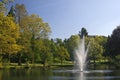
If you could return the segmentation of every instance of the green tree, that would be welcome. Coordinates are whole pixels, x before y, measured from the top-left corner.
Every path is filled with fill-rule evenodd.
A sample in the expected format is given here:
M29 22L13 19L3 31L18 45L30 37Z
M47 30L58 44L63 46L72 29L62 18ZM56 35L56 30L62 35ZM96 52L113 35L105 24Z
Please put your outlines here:
M55 40L56 45L61 46L65 45L64 44L62 40L63 39L57 38Z
M51 39L51 47L50 45L52 56L53 54L53 62L56 62L58 60L56 59L58 55L57 52L58 54L58 49L56 44L55 43L53 39Z
M90 37L90 44L89 55L91 59L95 62L96 61L100 61L104 59L104 56L103 55L105 51L105 46L107 39L106 37L102 36L93 36L95 37Z
M48 23L43 22L42 17L41 19L38 15L32 14L32 15L25 17L24 18L22 21L24 27L25 24L25 27L23 28L25 28L30 32L31 36L30 43L31 41L31 47L30 45L32 52L33 56L33 60L32 61L34 64L34 57L35 59L34 55L36 50L35 49L35 43L36 39L47 39L48 38L50 33L51 33L50 27L49 27Z
M21 4L16 4L15 7L15 18L17 23L19 24L20 28L22 28L23 27L21 21L23 20L21 19L28 15L27 11L24 4L19 5Z
M28 53L30 49L29 47L30 45L31 34L29 32L26 27L27 26L27 22L26 24L24 23L23 22L24 19L27 15L28 17L27 12L27 11L24 4L18 5L20 4L16 4L15 7L15 22L19 24L20 28L20 37L22 37L18 40L18 44L23 46L23 49L19 52L18 53L18 65L21 65L21 58L23 53Z
M79 35L82 39L83 36L88 36L88 32L87 32L86 28L83 27L79 33Z
M51 41L48 39L39 39L38 42L37 40L35 44L36 48L35 60L39 60L44 66L48 66L48 65L52 64L53 56L51 52Z
M42 17L41 19L38 15L32 14L33 15L28 15L26 8L25 10L25 6L23 3L22 5L16 4L15 8L16 12L16 18L17 24L18 22L20 26L21 38L19 41L19 45L20 44L24 46L24 50L23 48L22 51L18 54L20 54L19 56L21 56L21 52L22 53L30 53L32 58L32 63L34 63L35 54L36 50L35 48L36 44L35 44L38 38L39 39L45 39L49 38L49 36L51 32L50 28L47 22L46 24L42 19Z
M108 37L107 48L107 55L113 59L114 60L117 58L118 61L118 57L116 57L120 55L120 48L119 50L120 44L119 46L120 42L120 26L116 26L118 27L114 29L110 37Z
M61 64L62 64L64 60L70 60L70 56L66 47L65 48L65 43L61 40L63 39L57 38L54 40L54 42L56 46L55 45L56 50L55 48L56 52L57 53L53 53L55 54L53 55L59 63L60 60Z
M8 16L10 16L14 18L15 18L15 10L13 6L11 6L9 13L8 11Z
M72 35L70 38L64 41L65 45L65 47L66 47L68 51L70 56L70 60L74 60L74 51L78 44L79 38L79 36L77 35Z
M97 60L101 60L100 59L102 55L101 55L103 52L102 46L100 46L96 41L95 43L95 39L92 39L91 42L90 50L88 51L92 54L89 54L89 55L92 61L93 60L95 64L96 59Z
M69 58L69 54L67 50L67 49L62 46L58 46L58 56L61 62L62 65L64 60L68 60Z

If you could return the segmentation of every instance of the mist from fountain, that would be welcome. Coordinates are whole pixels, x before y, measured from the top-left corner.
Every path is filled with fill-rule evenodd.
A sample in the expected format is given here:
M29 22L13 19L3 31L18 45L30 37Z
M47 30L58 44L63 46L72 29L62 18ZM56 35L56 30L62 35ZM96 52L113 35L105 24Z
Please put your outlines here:
M81 71L85 71L84 70L86 67L86 63L87 55L90 44L90 42L87 47L86 49L85 46L85 39L83 35L83 38L79 40L78 45L78 46L75 50L74 57L75 61L74 66L75 70Z

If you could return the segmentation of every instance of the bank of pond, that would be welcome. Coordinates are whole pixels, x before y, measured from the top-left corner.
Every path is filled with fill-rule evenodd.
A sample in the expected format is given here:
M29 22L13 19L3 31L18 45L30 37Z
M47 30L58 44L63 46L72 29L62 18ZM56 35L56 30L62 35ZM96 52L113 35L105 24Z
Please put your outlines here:
M30 64L23 63L20 65L17 64L19 63L4 63L0 64L0 69L7 69L5 68L10 69L8 68L14 69L18 69L27 68L25 69L30 68L28 69L33 68L51 68L64 67L74 67L74 62L69 62L67 63L62 63L64 64L59 63L55 63L50 65L46 65L38 63ZM86 68L90 69L88 68L90 67L94 67L98 66L105 67L105 66L109 67L113 68L112 67L116 68L114 67L119 68L120 68L120 65L116 63L110 62L99 62L93 63L95 62L90 62L86 64Z

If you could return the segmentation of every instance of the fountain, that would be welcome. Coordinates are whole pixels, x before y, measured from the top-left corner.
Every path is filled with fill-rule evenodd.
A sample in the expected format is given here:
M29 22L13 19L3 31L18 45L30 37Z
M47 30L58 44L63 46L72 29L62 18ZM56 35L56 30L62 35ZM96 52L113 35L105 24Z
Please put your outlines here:
M111 80L115 79L114 80L118 79L120 80L120 76L117 76L119 75L120 75L119 71L120 73L120 71L115 69L116 70L110 70L110 67L107 67L107 65L104 65L104 68L101 64L101 66L99 65L95 65L98 67L90 67L89 65L89 69L91 70L87 70L85 69L88 61L86 60L88 51L90 44L92 47L92 44L88 43L87 47L85 47L85 40L84 35L82 39L79 38L78 43L78 45L76 49L75 50L74 60L75 58L74 62L75 60L74 65L74 69L70 67L65 67L60 69L56 69L54 70L55 76L54 74L52 78L55 80L57 79L64 80L106 80L111 79L109 80L113 79ZM117 70L118 72L118 74L117 75L115 73L116 73ZM115 74L116 75L114 75L110 75L112 74L110 73ZM103 75L106 74L108 75ZM72 77L71 75L72 73ZM56 74L57 73L59 74Z
M66 67L59 69L55 70L57 69L54 70L55 75L53 75L54 80L58 79L63 80L106 80L111 79L109 80L113 79L111 80L115 79L114 80L118 79L120 80L120 76L117 76L120 75L119 71L120 73L120 71L115 69L116 70L110 70L110 67L106 67L108 66L104 64L104 68L101 64L101 66L99 65L95 65L98 67L90 67L89 65L89 69L91 70L87 70L85 69L88 61L86 60L88 51L90 44L92 47L92 44L88 43L87 47L85 47L85 40L84 35L82 39L79 38L78 43L78 45L76 49L75 50L74 60L75 58L74 62L75 60L74 65L74 69L70 67ZM115 73L116 73L117 70L118 74L117 75ZM110 73L115 74L116 75L114 75L110 75L112 74ZM70 75L73 74L72 76ZM108 75L103 75L106 74ZM59 74L56 74L57 73Z
M75 50L74 59L75 59L75 63L74 64L75 70L81 71L85 71L84 70L86 66L86 61L89 45L90 47L90 42L88 45L86 49L85 48L85 39L83 35L82 39L79 39L78 46Z

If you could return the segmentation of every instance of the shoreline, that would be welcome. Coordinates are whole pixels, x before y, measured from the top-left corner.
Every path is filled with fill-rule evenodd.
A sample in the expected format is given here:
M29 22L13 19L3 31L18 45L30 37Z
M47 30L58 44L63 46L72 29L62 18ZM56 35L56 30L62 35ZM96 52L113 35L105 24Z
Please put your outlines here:
M4 63L0 64L0 69L22 69L27 68L25 69L29 68L27 69L32 68L51 68L64 67L74 67L74 63L67 63L59 64L61 63L56 63L49 65L45 65L38 63L30 64L22 63L19 67L18 63ZM96 64L91 63L89 64L88 65L88 66L92 66L101 65L110 65L113 63L94 63ZM114 66L119 67L120 67L120 66L116 65Z
M45 65L36 63L34 64L28 64L22 63L20 66L16 63L6 63L2 65L0 65L0 69L18 69L27 68L25 69L30 68L48 68L61 67L70 67L74 65L72 64L55 64L43 66Z

